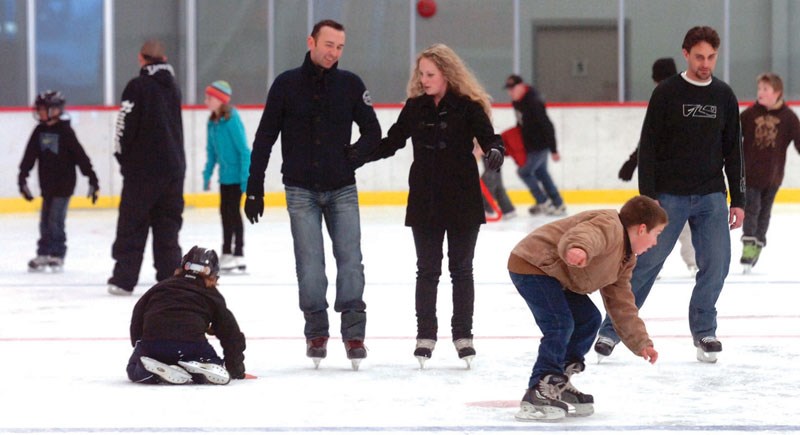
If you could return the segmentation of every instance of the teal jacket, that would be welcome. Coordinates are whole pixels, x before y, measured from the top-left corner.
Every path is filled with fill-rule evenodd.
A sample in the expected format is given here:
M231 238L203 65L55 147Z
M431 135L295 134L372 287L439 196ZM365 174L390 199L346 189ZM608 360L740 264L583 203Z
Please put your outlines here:
M231 108L230 118L227 120L223 118L215 121L209 120L207 126L207 160L203 174L204 186L208 186L216 164L219 163L219 183L227 185L239 184L243 192L246 191L250 162L250 150L247 145L244 127L238 112L235 108Z

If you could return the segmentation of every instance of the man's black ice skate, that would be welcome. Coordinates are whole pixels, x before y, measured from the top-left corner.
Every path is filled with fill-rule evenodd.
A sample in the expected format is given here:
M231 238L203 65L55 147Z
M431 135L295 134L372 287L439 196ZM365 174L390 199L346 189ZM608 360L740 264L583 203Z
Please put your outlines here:
M318 368L320 363L327 355L327 345L328 337L316 337L311 339L307 339L307 349L306 356L312 359L316 370Z
M424 369L425 364L432 356L432 352L435 348L436 340L430 339L416 339L416 347L414 351L414 355L417 359L420 365L420 369Z
M230 376L228 371L221 365L207 362L191 361L178 361L178 365L188 372L192 374L198 375L198 377L193 377L196 383L210 383L220 385L224 385L230 383Z
M192 380L192 376L184 369L176 365L169 365L143 355L140 360L145 370L158 376L161 381L172 384L185 384Z
M722 344L715 336L707 336L695 341L695 346L697 349L697 360L701 362L712 363L717 363L717 354L722 351Z
M352 369L358 371L361 361L367 357L367 350L364 345L363 340L346 340L345 343L345 347L348 359L351 361Z
M453 341L454 345L457 351L459 358L466 362L467 366L467 370L471 368L471 360L475 357L476 353L473 344L473 338L462 338Z
M589 394L585 394L576 389L571 382L572 375L585 371L585 364L582 362L574 362L566 366L565 373L568 379L564 389L561 394L561 400L569 405L570 409L568 413L569 416L588 416L593 414L593 396Z
M561 374L545 375L534 387L528 389L522 399L520 406L520 410L515 416L516 420L525 422L536 421L555 421L563 419L568 413L569 406L561 398L562 393L569 381L567 377Z
M598 365L602 360L604 358L610 356L613 350L617 343L610 338L600 335L599 335L597 340L594 346L594 349L597 354L598 360Z

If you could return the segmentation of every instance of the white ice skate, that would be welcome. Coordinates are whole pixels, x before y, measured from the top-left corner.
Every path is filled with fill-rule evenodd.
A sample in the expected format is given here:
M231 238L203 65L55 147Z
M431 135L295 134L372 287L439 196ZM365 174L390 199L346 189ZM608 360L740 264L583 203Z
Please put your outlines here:
M414 351L414 355L417 359L420 365L420 369L424 369L425 364L432 356L432 352L435 348L436 340L428 339L416 339L416 347Z
M696 357L698 361L706 363L717 363L717 356L722 350L721 342L713 336L706 336L694 343L697 349Z
M140 360L143 366L147 371L156 375L165 381L171 384L185 384L192 380L191 375L184 369L176 365L168 365L154 359L145 356L141 356Z
M457 351L459 358L466 362L467 369L471 369L471 363L476 354L473 344L473 339L469 338L462 338L454 341L454 345Z
M210 363L204 363L196 361L178 361L178 364L189 373L202 375L208 382L213 384L224 385L230 383L230 376L227 370L221 365Z

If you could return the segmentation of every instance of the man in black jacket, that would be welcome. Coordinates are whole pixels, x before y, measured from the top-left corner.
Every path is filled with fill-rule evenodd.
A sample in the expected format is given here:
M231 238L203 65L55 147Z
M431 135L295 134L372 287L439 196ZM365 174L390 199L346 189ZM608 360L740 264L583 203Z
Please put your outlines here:
M281 167L293 239L301 309L304 313L308 355L317 366L326 355L326 347L329 334L326 293L328 282L325 272L325 260L321 225L324 218L332 243L337 266L335 311L341 312L341 334L354 370L366 355L364 343L366 316L363 298L364 276L360 243L360 224L355 172L363 157L371 154L381 139L381 130L366 87L357 75L337 68L345 41L344 26L332 20L325 20L316 24L307 40L308 51L301 67L280 74L271 87L253 145L245 211L247 218L254 224L263 213L264 177L272 148L280 134L283 163ZM360 127L360 138L354 143L350 143L353 121Z
M116 261L112 277L108 281L108 292L115 295L130 295L137 283L149 229L153 232L153 254L157 282L169 277L180 262L181 254L178 237L182 222L185 163L181 109L181 92L175 80L172 66L168 64L163 43L157 40L149 40L143 45L138 57L141 68L139 76L131 80L123 91L121 108L117 121L115 143L115 155L120 165L123 181L116 236L111 255Z

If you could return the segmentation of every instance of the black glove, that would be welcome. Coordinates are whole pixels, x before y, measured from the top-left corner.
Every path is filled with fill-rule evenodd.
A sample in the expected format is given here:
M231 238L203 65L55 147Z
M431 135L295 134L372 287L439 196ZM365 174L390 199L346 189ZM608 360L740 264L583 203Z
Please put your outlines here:
M348 144L344 146L344 150L346 157L351 164L357 168L362 166L359 150L354 146L356 145Z
M503 152L493 147L485 156L485 161L486 169L492 171L498 171L502 165L504 160Z
M245 367L243 361L232 362L226 361L225 364L226 369L229 373L230 377L233 379L245 379Z
M28 201L32 201L34 198L26 183L25 184L24 182L19 184L19 190L23 197Z
M95 184L90 184L87 197L92 199L92 205L96 204L98 197L99 186Z
M247 218L251 224L258 223L259 217L263 216L264 206L263 196L252 195L248 194L245 201L244 210L245 214Z
M637 166L638 162L638 155L635 153L630 156L630 157L622 166L619 171L618 176L621 180L626 181L630 181Z

